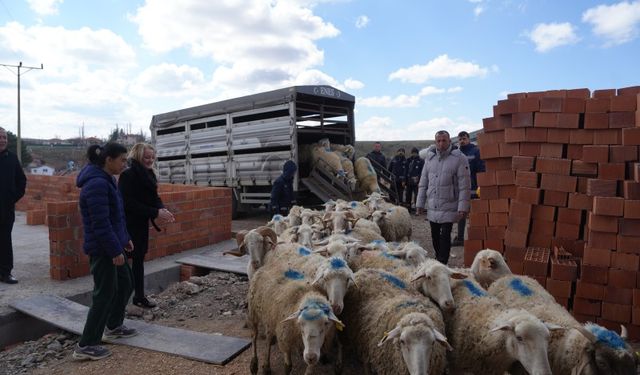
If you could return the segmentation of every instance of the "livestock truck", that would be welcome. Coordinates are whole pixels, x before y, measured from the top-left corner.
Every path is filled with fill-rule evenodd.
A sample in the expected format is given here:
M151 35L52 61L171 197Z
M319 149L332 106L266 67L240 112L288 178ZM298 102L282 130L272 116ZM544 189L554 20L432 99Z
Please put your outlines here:
M310 146L323 138L328 138L332 144L354 144L354 96L330 86L295 86L154 115L150 125L153 142L157 150L157 164L159 181L167 183L225 187L233 188L232 213L245 212L269 203L272 184L281 173L285 160L293 160L299 166L293 184L298 204L313 205L335 198L354 199L354 194L344 180L336 175L336 171L321 163L312 166L310 155Z

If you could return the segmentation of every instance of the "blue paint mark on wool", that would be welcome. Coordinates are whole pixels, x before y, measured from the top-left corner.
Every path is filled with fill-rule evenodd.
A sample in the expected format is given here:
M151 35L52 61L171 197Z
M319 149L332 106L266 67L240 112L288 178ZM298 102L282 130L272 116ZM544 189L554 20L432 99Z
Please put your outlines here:
M330 260L330 264L332 269L338 269L346 267L346 263L343 259L336 257L331 257Z
M402 289L406 289L406 285L402 280L395 276L387 273L382 273L381 271L381 276L386 280L396 287Z
M279 214L275 214L277 215L274 215L272 219L275 221L281 221L285 218L281 215Z
M487 296L487 293L471 281L467 280L463 280L462 283L463 281L464 286L468 289L471 294L477 297Z
M350 202L351 209L352 208L356 208L358 206L358 202L357 201L354 201Z
M385 251L382 251L380 255L380 256L392 259L397 259L399 258Z
M300 280L304 279L304 275L300 272L293 269L287 269L289 270L285 271L284 276L290 279L295 280Z
M317 319L323 316L328 316L332 309L326 303L319 301L314 301L312 300L305 305L302 310L301 314L302 318L308 321L312 321Z
M623 339L615 332L594 324L586 326L596 337L598 342L602 343L613 349L621 349L626 347L625 343Z
M311 253L312 252L308 249L304 247L300 247L298 250L299 255L306 256L310 255Z
M373 240L372 243L373 244L377 245L385 243L385 240Z
M512 289L518 293L522 296L530 296L534 294L533 290L532 290L526 285L523 282L520 278L513 278L509 283L510 288Z
M395 308L397 310L401 310L399 309L414 307L420 305L420 302L413 300L415 301L409 301L398 304Z

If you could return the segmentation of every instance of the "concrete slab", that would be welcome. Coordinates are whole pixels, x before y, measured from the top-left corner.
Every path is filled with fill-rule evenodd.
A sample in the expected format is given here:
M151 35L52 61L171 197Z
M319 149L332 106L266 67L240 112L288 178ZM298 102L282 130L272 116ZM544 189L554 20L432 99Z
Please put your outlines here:
M115 344L120 344L172 354L208 363L223 365L245 350L250 344L250 340L239 338L197 332L151 324L141 321L125 319L125 325L137 329L140 333L134 337L118 339L107 339L103 341ZM67 331L81 335L89 308L64 298L51 295L40 295L12 303L12 307L24 313L45 321Z
M177 260L178 263L196 266L210 270L215 270L228 272L232 272L238 274L247 275L247 266L249 262L249 255L238 257L230 255L224 255L218 251L207 251L201 254L196 254L181 258Z

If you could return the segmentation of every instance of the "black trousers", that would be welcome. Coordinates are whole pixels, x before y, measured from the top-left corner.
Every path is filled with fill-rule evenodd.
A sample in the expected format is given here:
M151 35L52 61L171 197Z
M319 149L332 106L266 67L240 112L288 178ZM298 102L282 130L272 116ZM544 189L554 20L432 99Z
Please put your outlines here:
M465 236L466 220L465 218L461 218L463 219L459 220L457 226L458 230L457 239L461 240L459 241L464 241Z
M145 297L144 276L144 259L148 250L149 238L149 225L148 221L135 221L127 224L128 230L134 246L133 252L127 253L127 257L131 260L131 267L133 275L134 299L141 299Z
M411 207L414 198L417 199L418 188L418 184L413 183L410 178L406 189L406 198L405 203Z
M451 242L451 234L453 223L437 223L429 221L431 229L432 241L436 256L436 259L440 262L446 265L448 262L450 254Z
M80 346L95 345L100 344L105 327L112 329L116 328L123 324L125 316L125 309L131 294L132 285L131 276L131 271L127 262L120 266L115 266L109 256L90 256L90 269L93 276L94 286L92 297L92 302L79 343Z
M12 220L2 221L0 223L0 275L6 275L10 274L13 268L13 258L12 239L11 234L14 223L13 218Z

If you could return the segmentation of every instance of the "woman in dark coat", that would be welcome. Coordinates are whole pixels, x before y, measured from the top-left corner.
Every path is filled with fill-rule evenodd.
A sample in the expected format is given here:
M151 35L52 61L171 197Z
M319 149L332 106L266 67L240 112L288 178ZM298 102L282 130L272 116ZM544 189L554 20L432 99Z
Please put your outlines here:
M123 197L127 225L127 229L132 239L134 246L134 251L128 254L131 260L134 279L134 294L133 303L137 306L148 308L154 307L155 303L151 301L145 296L144 283L144 257L148 250L149 238L149 221L159 218L163 222L174 222L174 216L164 206L158 194L157 178L153 169L155 158L155 149L151 145L143 143L135 144L129 154L130 167L120 175L119 188Z

